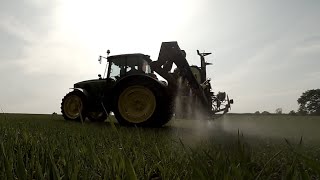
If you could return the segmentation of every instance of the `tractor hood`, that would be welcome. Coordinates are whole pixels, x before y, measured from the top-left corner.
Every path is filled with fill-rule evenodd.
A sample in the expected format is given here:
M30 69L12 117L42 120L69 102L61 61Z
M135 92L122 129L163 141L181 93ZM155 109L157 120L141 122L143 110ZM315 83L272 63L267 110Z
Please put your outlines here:
M104 79L91 79L93 80L88 80L79 82L75 84L74 83L74 88L79 88L87 91L88 93L93 94L99 93L103 92L103 91L106 86L106 80Z
M89 85L89 86L95 84L93 85L99 84L104 82L106 82L101 79L93 79L91 80L87 80L75 83L74 86L74 88L83 88Z

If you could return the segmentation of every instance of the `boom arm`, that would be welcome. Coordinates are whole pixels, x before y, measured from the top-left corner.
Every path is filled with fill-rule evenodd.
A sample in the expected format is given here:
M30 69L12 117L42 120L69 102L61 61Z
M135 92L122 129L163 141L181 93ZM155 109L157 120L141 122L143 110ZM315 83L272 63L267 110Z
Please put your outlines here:
M206 97L202 88L195 78L185 57L184 51L181 50L178 45L176 41L172 41L174 42L164 42L162 43L159 55L158 60L151 63L151 68L160 75L167 80L169 85L176 87L178 87L176 79L169 72L171 69L174 62L180 72L180 75L186 79L189 83L190 86L193 91L200 99L203 104L207 107L209 106L207 106L210 102L210 100Z

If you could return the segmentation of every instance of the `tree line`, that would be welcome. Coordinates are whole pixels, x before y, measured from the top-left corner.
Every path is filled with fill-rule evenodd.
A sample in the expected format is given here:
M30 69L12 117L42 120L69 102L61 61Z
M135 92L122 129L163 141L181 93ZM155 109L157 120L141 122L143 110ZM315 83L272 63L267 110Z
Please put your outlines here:
M320 89L312 89L304 92L302 94L297 100L299 107L297 111L293 110L292 110L287 114L292 115L320 115ZM278 108L275 110L275 114L283 114L282 109L283 108ZM257 111L253 114L271 114L271 113L267 111L259 112L261 111Z

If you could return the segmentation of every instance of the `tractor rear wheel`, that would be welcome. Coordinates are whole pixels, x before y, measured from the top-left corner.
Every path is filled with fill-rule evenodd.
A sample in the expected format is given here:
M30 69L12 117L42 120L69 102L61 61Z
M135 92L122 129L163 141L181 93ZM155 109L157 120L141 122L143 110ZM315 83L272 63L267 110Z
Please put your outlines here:
M62 99L61 108L62 115L66 121L67 120L77 121L79 122L84 121L86 117L85 112L86 99L85 95L82 92L78 90L73 90L75 91L70 92Z
M167 123L171 119L172 115L171 105L169 96L167 95L166 88L158 82L156 80L142 76L136 76L133 78L131 78L119 83L115 90L114 109L114 114L116 118L121 125L125 125L130 126L135 125L139 126L160 127Z

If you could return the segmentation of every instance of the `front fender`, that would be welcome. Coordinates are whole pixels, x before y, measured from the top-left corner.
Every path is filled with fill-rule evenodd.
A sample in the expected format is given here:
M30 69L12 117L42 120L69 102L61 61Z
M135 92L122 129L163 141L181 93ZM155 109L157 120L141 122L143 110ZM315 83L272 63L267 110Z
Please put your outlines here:
M81 91L88 99L89 94L85 89L79 88L69 88L72 89L75 91Z

